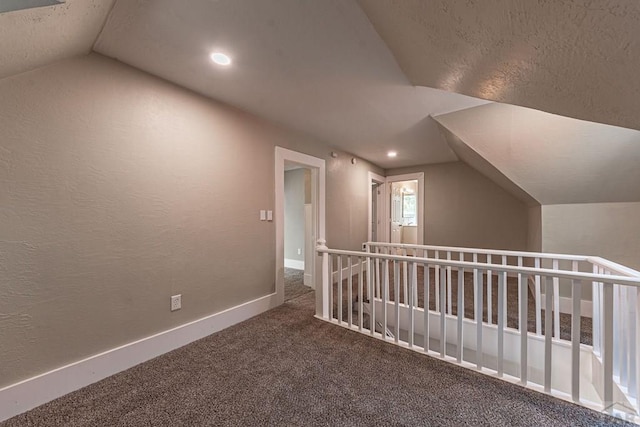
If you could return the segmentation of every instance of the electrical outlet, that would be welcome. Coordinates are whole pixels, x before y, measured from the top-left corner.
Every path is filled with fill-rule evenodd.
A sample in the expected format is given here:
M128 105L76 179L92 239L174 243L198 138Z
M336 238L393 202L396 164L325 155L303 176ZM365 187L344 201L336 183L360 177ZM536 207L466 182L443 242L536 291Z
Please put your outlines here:
M297 254L300 255L301 255L301 248L298 248L297 250Z
M172 296L171 297L171 303L170 307L171 311L175 311L181 309L181 294L176 295Z

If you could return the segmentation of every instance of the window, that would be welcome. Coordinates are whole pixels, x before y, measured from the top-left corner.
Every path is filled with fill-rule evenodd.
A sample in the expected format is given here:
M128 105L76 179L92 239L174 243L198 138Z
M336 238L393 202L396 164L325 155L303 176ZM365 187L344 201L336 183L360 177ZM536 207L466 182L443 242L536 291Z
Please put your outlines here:
M402 214L403 218L408 219L412 219L416 218L416 195L414 194L403 193L402 202Z

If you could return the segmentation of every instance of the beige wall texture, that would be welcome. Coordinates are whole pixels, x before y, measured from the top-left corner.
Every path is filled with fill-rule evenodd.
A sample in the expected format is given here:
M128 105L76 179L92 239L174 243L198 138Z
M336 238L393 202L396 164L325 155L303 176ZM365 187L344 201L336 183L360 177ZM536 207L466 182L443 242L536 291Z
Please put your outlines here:
M527 247L527 251L534 252L542 252L542 206L534 206L528 208L528 228Z
M284 197L285 201L284 220L284 237L285 241L284 250L284 255L285 259L304 261L305 241L305 223L304 208L307 190L305 185L312 182L306 178L308 169L300 169L285 171L284 184ZM297 253L300 248L300 254Z
M424 171L425 195L424 244L499 249L526 250L528 230L528 210L527 205L475 170L461 161L416 167L386 170L387 176Z
M640 201L629 203L572 204L564 205L546 205L542 207L542 242L544 252L577 254L599 256L640 271Z
M331 159L329 146L197 95L99 55L93 54L0 80L0 382L1 387L91 355L274 292L275 260L275 224L259 221L259 209L274 209L274 149L277 145L327 159L328 239L331 246L354 248L366 239L367 170L382 171L361 160L352 166L348 154ZM170 296L181 292L183 309L172 314L169 310Z

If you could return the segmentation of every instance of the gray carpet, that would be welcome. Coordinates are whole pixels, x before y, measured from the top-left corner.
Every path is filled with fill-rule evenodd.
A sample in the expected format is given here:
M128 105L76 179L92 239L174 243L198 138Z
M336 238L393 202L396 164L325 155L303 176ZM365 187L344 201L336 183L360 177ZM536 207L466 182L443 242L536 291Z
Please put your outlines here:
M429 425L436 426L559 426L633 425L611 417L389 344L313 318L314 294L308 293L271 311L63 397L3 423L1 427L28 426L258 426L266 425L317 426Z
M284 279L285 285L284 300L287 301L296 298L309 292L314 291L309 287L304 285L304 271L290 268L285 268L285 275Z

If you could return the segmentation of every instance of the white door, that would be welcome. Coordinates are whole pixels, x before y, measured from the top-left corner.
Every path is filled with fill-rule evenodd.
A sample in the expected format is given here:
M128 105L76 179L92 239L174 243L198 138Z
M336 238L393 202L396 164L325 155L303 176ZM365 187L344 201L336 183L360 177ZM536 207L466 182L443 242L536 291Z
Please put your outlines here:
M390 204L391 208L390 237L390 243L402 243L402 227L403 223L402 214L402 198L400 190L400 186L396 183L390 183L390 198L391 196Z
M386 222L389 226L385 235L385 241L392 243L416 244L422 245L424 241L424 173L412 173L401 175L385 177L387 193L385 204Z

